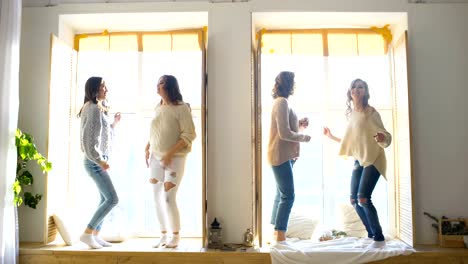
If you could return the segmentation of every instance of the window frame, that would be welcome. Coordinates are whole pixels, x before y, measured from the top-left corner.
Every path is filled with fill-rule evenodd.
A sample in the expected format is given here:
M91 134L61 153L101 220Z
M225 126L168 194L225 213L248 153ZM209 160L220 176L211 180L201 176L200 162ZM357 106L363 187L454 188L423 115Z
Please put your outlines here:
M411 138L412 138L411 125L411 102L407 69L402 70L406 75L402 77L403 87L399 93L405 92L405 84L407 101L402 104L398 110L396 105L397 97L397 85L395 82L396 69L395 60L395 49L403 45L404 58L398 67L407 67L407 31L400 37L397 42L392 42L388 35L384 36L384 32L376 28L368 29L335 28L331 29L323 29L286 29L282 30L274 29L269 30L263 29L259 30L255 35L256 42L253 43L253 79L252 94L253 98L252 103L252 143L254 166L253 170L254 176L254 190L255 194L254 209L255 236L261 246L263 245L262 228L262 157L263 153L262 146L262 114L261 73L262 35L266 33L288 34L299 33L305 34L309 33L313 34L322 33L323 45L323 56L329 56L327 33L348 34L381 34L384 38L384 54L388 53L391 58L390 67L391 71L390 75L393 100L392 110L394 117L393 126L395 133L394 138L398 138L397 128L408 127L408 131L403 131L403 133L408 133L409 164L405 175L400 175L399 163L396 158L400 155L398 146L394 146L394 171L395 177L394 181L389 184L388 193L389 200L388 204L389 220L389 227L396 230L391 229L390 232L396 233L396 237L411 246L414 246L414 221L413 182L412 170L413 166ZM396 120L395 115L399 112L406 111L407 121L406 125L401 123L406 121ZM399 189L402 183L400 179L404 179L406 184L404 191ZM393 206L391 201L394 201Z

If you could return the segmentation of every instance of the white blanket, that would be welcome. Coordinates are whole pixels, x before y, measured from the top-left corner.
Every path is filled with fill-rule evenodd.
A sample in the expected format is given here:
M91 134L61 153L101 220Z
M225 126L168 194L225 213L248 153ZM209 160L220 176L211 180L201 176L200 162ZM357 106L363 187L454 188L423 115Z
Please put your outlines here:
M272 259L272 264L285 264L322 263L345 264L366 263L400 255L408 255L415 251L400 240L387 240L385 248L377 249L368 249L367 246L372 243L372 239L351 237L344 238L320 242L309 240L288 239L286 244L278 244L271 247L270 252Z

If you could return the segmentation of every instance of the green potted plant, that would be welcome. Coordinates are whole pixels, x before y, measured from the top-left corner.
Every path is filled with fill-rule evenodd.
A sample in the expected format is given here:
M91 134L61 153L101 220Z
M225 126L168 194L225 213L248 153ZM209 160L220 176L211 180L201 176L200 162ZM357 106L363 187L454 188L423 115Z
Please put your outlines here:
M32 175L27 168L28 161L36 161L44 174L52 169L52 164L41 154L37 150L33 138L30 134L22 132L19 128L16 133L15 143L17 150L17 161L16 178L13 186L14 194L14 202L15 206L19 206L24 203L25 205L35 209L42 197L42 194L33 194L30 192L24 190L24 187L32 185L34 181L33 175Z

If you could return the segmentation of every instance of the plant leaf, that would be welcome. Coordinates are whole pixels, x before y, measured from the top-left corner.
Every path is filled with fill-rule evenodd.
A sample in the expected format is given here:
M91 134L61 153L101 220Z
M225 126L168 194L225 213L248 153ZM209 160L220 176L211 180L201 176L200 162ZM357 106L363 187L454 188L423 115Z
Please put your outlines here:
M23 171L18 177L17 175L17 180L18 180L20 184L25 185L29 185L33 184L33 176L30 172L26 170L27 171Z

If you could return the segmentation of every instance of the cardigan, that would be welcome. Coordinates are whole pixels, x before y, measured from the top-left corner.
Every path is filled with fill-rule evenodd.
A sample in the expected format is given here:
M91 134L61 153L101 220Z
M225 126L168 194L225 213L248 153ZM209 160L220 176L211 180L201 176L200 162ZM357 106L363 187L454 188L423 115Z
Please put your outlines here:
M306 142L310 137L304 134L298 133L299 126L297 117L294 111L289 107L287 98L282 97L278 97L274 99L271 116L271 123L268 150L268 161L273 166L277 166L289 160L299 157L300 147L299 142Z

